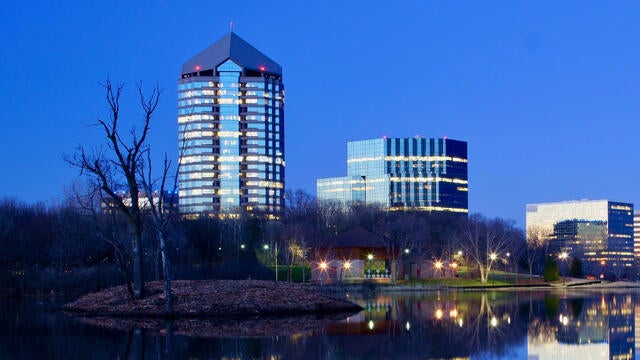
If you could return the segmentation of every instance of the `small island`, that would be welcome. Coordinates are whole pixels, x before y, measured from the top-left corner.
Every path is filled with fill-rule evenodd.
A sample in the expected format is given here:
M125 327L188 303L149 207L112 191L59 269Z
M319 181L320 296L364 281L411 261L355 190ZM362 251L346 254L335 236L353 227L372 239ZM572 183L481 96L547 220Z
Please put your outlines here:
M311 285L259 280L203 280L197 281L177 280L172 282L173 312L170 317L175 318L250 317L254 316L299 315L310 314L321 315L361 311L362 307L349 301L328 295ZM118 286L82 296L77 300L67 304L63 308L65 312L86 316L99 317L156 318L168 317L165 311L165 298L162 282L148 282L145 287L145 296L140 299L130 299L125 285Z

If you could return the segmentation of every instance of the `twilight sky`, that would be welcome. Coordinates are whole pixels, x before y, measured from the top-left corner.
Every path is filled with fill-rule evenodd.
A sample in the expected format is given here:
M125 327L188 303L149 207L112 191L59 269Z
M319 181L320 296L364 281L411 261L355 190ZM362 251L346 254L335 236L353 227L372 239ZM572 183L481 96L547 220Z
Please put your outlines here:
M637 150L640 108L640 2L634 1L489 1L428 2L424 1L218 1L187 2L169 1L3 1L0 5L0 120L0 151L3 170L0 179L0 197L11 197L30 203L59 201L79 173L62 161L63 154L71 154L77 145L98 146L102 141L100 130L91 126L97 117L108 115L101 83L107 76L126 83L122 112L133 123L141 119L135 85L140 81L149 88L156 81L164 91L152 128L151 144L155 155L177 156L177 81L181 65L229 31L229 21L235 23L233 31L283 66L286 95L286 188L300 188L315 194L316 177L346 176L346 141L382 137L443 137L469 141L469 211L512 219L524 228L524 204L590 198L640 203L640 154Z

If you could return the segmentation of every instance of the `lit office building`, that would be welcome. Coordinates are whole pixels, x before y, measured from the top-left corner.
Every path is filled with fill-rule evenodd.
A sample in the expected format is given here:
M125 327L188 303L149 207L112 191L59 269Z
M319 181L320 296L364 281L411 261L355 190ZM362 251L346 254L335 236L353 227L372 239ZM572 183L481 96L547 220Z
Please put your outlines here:
M588 276L619 279L624 278L635 278L634 253L633 204L616 202L605 200L583 200L563 202L534 204L526 204L526 226L528 241L534 236L547 242L553 252L558 253L567 253L568 258L575 257L582 261L584 274Z
M347 177L317 179L317 196L319 200L336 200L346 203L357 203L376 204L391 210L406 210L435 211L457 213L468 213L467 142L449 139L425 138L386 138L347 142Z
M640 212L635 212L634 215L634 255L635 261L636 273L638 273L640 269Z
M284 91L281 66L231 32L184 64L178 84L178 119L180 164L179 175L179 207L182 214L192 217L205 216L233 216L245 211L263 214L269 217L277 217L284 205L285 162L284 157Z

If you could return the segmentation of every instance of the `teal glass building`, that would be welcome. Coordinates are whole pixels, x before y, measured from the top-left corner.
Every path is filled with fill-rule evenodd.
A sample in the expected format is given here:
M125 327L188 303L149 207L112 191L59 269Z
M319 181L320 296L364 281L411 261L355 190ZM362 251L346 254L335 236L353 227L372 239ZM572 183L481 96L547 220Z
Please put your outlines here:
M467 142L443 138L384 138L347 142L347 177L325 178L317 180L317 196L319 200L332 200L346 203L355 203L376 204L390 210L403 210L436 211L458 213L468 213L468 193Z
M236 216L243 212L260 213L272 218L280 215L284 205L285 161L284 156L284 89L281 66L259 51L234 33L231 32L184 64L178 84L178 135L180 168L179 173L179 208L181 213L188 217L209 216Z

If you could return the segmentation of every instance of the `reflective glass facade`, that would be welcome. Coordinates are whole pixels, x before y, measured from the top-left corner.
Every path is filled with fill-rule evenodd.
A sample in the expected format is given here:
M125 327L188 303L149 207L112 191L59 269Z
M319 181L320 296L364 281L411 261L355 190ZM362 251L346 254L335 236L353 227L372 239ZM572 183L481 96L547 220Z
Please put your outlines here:
M285 163L284 158L284 90L280 67L235 34L230 33L184 65L181 78L178 82L178 136L180 160L179 183L179 202L180 212L189 216L235 215L243 211L259 212L271 217L277 217L282 211L284 204Z
M317 190L318 194L322 194L324 200L335 200L344 203L354 203L352 202L364 203L365 197L365 188L366 182L364 178L365 177L358 176L354 177L342 177L318 179L317 182Z
M640 273L640 212L635 211L634 216L634 252L636 271L637 274Z
M526 205L526 224L528 237L537 236L547 241L552 252L567 252L570 257L577 257L582 261L585 274L596 277L619 278L635 278L636 274L634 263L634 233L633 204L613 202L606 200L584 200L554 203L530 204Z
M468 199L467 142L454 140L430 138L383 138L370 140L354 141L347 143L347 161L348 175L343 178L317 179L317 195L319 200L338 200L348 202L360 201L370 204L379 204L390 210L417 210L468 213Z

